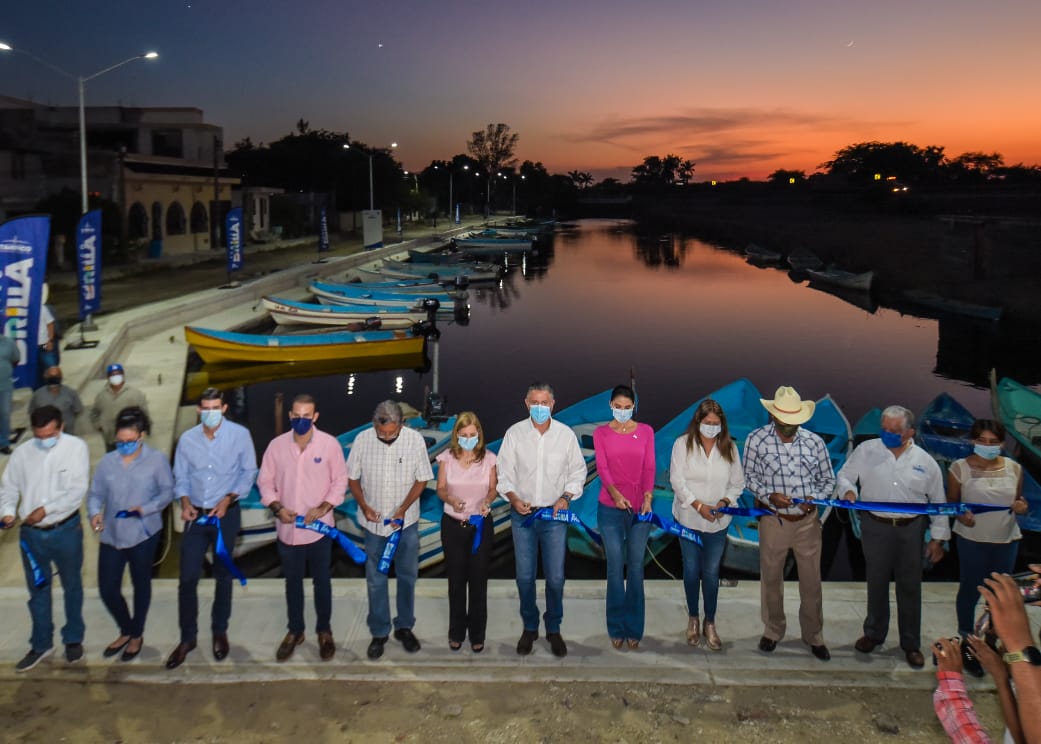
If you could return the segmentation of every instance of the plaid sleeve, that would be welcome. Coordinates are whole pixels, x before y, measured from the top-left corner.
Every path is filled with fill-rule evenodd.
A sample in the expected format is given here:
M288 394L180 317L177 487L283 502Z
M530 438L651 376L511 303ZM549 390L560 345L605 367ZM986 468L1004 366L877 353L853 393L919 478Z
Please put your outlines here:
M971 701L967 694L962 675L954 672L937 672L938 685L933 697L934 709L940 722L951 741L955 744L990 744L990 740L980 724Z

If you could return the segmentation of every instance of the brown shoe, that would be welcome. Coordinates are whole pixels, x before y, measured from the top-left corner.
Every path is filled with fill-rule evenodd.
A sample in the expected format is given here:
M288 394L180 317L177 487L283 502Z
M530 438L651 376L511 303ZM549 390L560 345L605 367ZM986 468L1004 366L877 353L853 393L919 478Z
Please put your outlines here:
M921 651L917 649L910 650L905 650L905 656L909 666L915 669L921 669L924 665L924 657Z
M276 652L276 661L283 662L289 659L292 655L296 647L304 641L305 637L304 633L294 634L290 632L284 638L281 642Z
M706 621L703 624L703 631L707 647L716 652L722 648L722 643L717 633L715 623Z
M331 632L320 632L318 635L318 642L321 661L329 661L334 657L336 650L336 645Z
M185 660L188 654L196 648L196 641L190 642L182 642L172 651L167 660L165 665L168 670L174 669L180 666Z
M854 646L855 650L861 653L870 653L882 643L875 640L865 635L864 635L855 642Z
M215 660L220 661L227 657L229 650L229 641L226 633L213 634L212 649Z
M691 616L688 620L688 624L686 634L687 644L691 646L698 646L701 639L699 625L699 618L696 616Z

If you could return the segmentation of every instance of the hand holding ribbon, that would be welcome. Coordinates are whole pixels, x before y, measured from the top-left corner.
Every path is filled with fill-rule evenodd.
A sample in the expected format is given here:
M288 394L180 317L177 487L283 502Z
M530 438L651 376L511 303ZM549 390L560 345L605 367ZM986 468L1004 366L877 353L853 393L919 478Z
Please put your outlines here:
M922 503L851 501L844 499L796 499L792 502L809 505L887 513L897 513L919 515L957 516L970 512L975 514L988 512L1011 511L1009 506L960 502L952 503Z
M386 543L377 568L379 572L386 575L389 572L390 566L393 561L400 540L401 534L404 528L403 519L384 519L384 525L392 525L397 527L387 539Z
M563 522L581 527L597 545L602 545L602 539L600 535L589 527L575 514L569 510L561 509L554 513L552 507L543 507L530 514L522 523L522 527L531 527L536 519L546 521L552 521Z
M338 529L323 522L317 521L306 522L304 516L296 516L294 524L298 528L313 531L333 539L344 551L355 564L362 565L366 560L366 553L351 541L349 537Z
M669 533L694 543L698 545L702 545L702 541L699 535L693 530L670 519L664 518L653 512L635 514L633 518L633 523L649 522Z
M208 516L204 515L197 518L194 523L198 525L215 527L216 531L215 552L216 556L222 563L233 577L237 579L242 586L246 586L247 580L245 576L242 572L235 564L223 538L220 519L212 514Z

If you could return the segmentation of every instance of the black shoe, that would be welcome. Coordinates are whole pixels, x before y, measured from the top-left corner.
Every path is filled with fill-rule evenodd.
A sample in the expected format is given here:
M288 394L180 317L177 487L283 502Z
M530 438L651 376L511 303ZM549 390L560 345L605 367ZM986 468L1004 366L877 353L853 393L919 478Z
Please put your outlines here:
M419 640L416 638L411 629L405 628L394 630L394 638L402 643L405 651L409 653L414 653L419 651L421 647Z
M196 641L189 642L181 642L170 654L165 664L167 670L171 670L180 666L185 660L188 654L196 648Z
M565 657L567 654L567 647L560 633L547 633L547 639L550 644L551 650L554 656L561 657Z
M389 638L385 636L383 637L373 637L367 649L367 655L369 659L375 660L379 658L383 655L385 645Z
M984 678L985 672L981 664L966 641L964 639L961 644L961 653L964 671L973 676L979 678Z
M4 447L0 448L0 453L4 454L5 455L11 455L12 453L12 449L9 445Z
M914 669L921 669L924 665L924 656L920 650L916 649L911 649L909 650L905 650L905 657L910 667Z
M138 656L143 648L143 637L136 639L140 642L136 650L131 651L129 647L129 641L127 647L127 648L120 657L122 662L127 662L131 661ZM135 639L131 639L132 642Z
M517 644L516 649L517 654L522 655L530 655L533 649L533 643L538 637L538 632L534 631L524 630Z
M229 641L226 633L215 633L213 636L212 645L212 649L215 660L220 661L227 657L229 650Z
M118 639L108 646L107 646L103 652L103 658L110 658L119 654L130 641L130 637L126 636L124 641L120 644Z
M769 653L774 651L777 645L777 641L770 639L765 636L760 638L758 645L759 650Z
M820 644L822 645L811 645L811 653L818 659L822 661L829 661L831 657L830 653L826 645Z
M65 645L65 656L67 663L72 664L76 663L82 660L84 655L84 651L82 643L73 643Z

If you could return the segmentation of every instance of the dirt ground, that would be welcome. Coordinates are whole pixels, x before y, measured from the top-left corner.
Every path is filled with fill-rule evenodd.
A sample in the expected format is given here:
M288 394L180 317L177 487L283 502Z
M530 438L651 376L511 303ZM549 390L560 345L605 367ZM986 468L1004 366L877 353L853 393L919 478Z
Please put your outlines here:
M104 684L30 679L0 683L1 740L16 742L233 742L247 744L266 742L451 742L543 742L734 742L943 742L948 740L933 714L930 692L883 688L833 690L801 687L713 688L664 685L643 686L596 683L366 683L344 682L241 683L232 685ZM995 694L975 693L977 712L993 739L1000 740L1002 724Z

